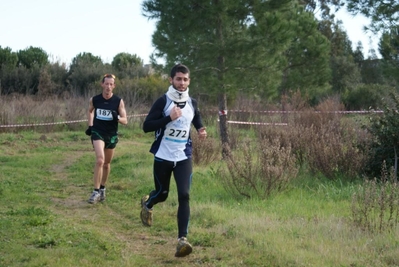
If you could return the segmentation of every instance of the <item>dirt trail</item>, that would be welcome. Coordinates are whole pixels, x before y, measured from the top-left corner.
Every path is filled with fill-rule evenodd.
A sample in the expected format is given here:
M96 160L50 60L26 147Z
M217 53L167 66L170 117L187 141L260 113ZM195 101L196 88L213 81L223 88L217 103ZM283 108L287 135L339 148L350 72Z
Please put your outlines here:
M105 231L110 235L114 237L126 245L122 251L122 256L127 257L132 254L140 255L148 259L150 264L155 263L170 266L180 265L183 262L190 262L195 261L194 257L182 259L176 259L173 254L176 240L168 236L164 237L160 236L151 236L148 232L148 228L142 226L139 217L139 206L134 212L137 216L137 220L133 221L125 215L116 212L105 203L98 203L94 205L87 203L88 193L88 188L71 184L66 186L65 190L69 193L68 197L64 198L51 197L53 204L50 208L55 214L74 222L82 220L91 221L91 228L96 228L100 232ZM84 151L74 152L67 152L63 154L63 161L61 164L53 165L51 169L54 180L65 180L67 176L67 168L77 162L88 152ZM126 230L126 225L131 226L131 229ZM106 216L101 216L101 214L106 214Z

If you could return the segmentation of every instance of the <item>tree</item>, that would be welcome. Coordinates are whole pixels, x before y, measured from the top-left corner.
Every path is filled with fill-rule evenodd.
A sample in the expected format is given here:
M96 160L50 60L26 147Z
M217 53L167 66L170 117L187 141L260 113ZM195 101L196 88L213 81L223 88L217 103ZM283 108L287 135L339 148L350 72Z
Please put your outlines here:
M84 52L79 54L73 58L70 66L68 78L68 83L71 88L75 90L78 94L83 95L91 89L95 87L94 84L99 81L104 74L111 70L111 66L107 67L104 65L100 57L92 55L94 54Z
M51 78L53 88L52 90L55 94L59 95L63 93L65 91L67 82L68 75L68 71L66 65L66 63L62 63L59 61L55 62L53 62L49 64L47 69L49 74Z
M37 94L44 97L47 96L54 94L54 85L51 79L51 76L49 75L48 68L42 68L40 72L39 82L38 86L38 90Z
M16 67L18 62L18 57L16 53L14 52L12 52L11 48L7 47L3 48L0 46L0 71L3 70L11 68L11 69Z
M342 95L342 101L345 105L346 109L351 110L366 110L373 109L378 110L382 108L385 104L385 99L389 98L389 94L394 91L392 87L387 85L379 84L369 84L359 83L356 87Z
M143 60L135 54L123 53L118 54L114 57L112 62L111 64L114 69L117 73L116 73L119 78L122 79L126 77L142 77L146 75L147 74L145 69L144 68L143 64Z
M48 65L49 64L48 55L43 49L36 47L29 46L31 47L23 50L19 50L17 53L18 60L16 68L9 72L6 81L8 85L8 92L15 92L25 94L36 94L38 90L39 79L40 73L40 69Z
M74 69L79 68L84 65L87 66L93 66L102 65L103 63L100 57L96 56L89 52L88 52L79 53L79 54L73 58L70 67L70 74L71 74L76 70Z
M398 65L399 43L399 36L398 32L399 28L399 2L396 0L347 0L347 8L353 15L362 14L370 19L370 24L364 29L370 30L374 33L381 33L381 37L379 45L379 50L383 58L382 62L379 62L386 81L385 82L398 84L399 64Z
M18 60L18 64L19 66L23 66L29 69L36 65L39 67L42 67L48 64L49 62L48 58L48 54L42 49L37 47L34 47L30 46L30 47L24 50L20 50L17 52Z
M142 66L143 64L143 60L135 54L131 54L123 52L116 55L115 56L111 64L115 70L119 71L123 71L125 69L135 66Z
M352 49L352 43L349 39L347 33L343 29L342 21L337 21L337 23L329 20L322 20L320 23L320 30L327 38L330 42L331 47L330 54L330 65L332 73L330 82L333 92L339 94L346 93L347 90L351 90L362 80L358 66L355 61L355 54Z
M314 103L316 98L328 92L330 85L327 83L330 81L331 73L329 65L330 55L329 57L330 47L330 43L325 36L323 36L317 27L317 22L312 13L307 12L298 18L298 25L296 35L293 40L290 47L284 52L287 59L287 64L284 70L284 76L280 87L281 95L287 94L289 90L299 91L304 95L306 94Z
M5 92L9 92L9 88L4 88L7 86L8 80L9 75L12 70L16 68L18 60L18 55L14 52L12 52L11 48L7 47L3 48L0 45L0 95Z
M321 18L324 20L333 20L334 16L334 12L331 12L331 9L334 8L337 10L341 8L344 4L344 0L300 0L299 2L304 5L306 10L314 13L320 11Z
M9 70L2 75L2 93L7 94L15 93L27 95L34 94L37 92L37 88L39 83L40 69L37 65L32 65L34 66L28 69L24 66L19 66Z
M223 156L229 156L229 140L227 124L227 97L233 98L240 91L249 95L259 93L265 98L276 99L283 76L283 71L288 66L286 52L294 41L299 42L303 39L295 39L299 18L304 15L303 8L294 1L286 0L272 0L268 1L256 0L212 0L208 1L164 0L147 0L142 3L144 17L157 20L157 28L152 37L153 44L156 49L154 58L161 58L165 60L167 69L179 62L189 66L193 74L191 90L199 92L200 88L213 97L217 95Z
M369 29L376 33L386 30L389 30L398 26L399 12L399 2L396 0L347 0L347 7L348 11L355 15L359 13L362 14L371 19Z
M399 85L399 26L390 30L384 31L380 39L379 46L379 51L382 57L381 64L383 69L384 75L388 82L397 86Z

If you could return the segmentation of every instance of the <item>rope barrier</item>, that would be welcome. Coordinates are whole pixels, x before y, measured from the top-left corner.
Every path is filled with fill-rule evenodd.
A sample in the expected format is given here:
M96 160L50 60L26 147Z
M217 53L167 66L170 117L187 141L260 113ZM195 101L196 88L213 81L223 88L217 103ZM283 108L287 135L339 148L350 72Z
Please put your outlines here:
M81 120L76 120L60 122L44 123L17 124L5 125L0 125L0 128L27 127L44 126L55 125L68 124L82 122L86 122L88 119L83 119ZM378 110L376 111L312 111L312 113L316 113L323 114L325 113L330 114L356 114L379 113L383 113L383 111ZM230 112L251 112L258 113L281 114L285 114L306 113L310 113L305 111L260 111L238 110L230 110ZM270 123L254 122L232 121L226 121L232 124L255 125L264 125L285 126L289 124L285 123ZM129 115L126 117L140 117L147 116L147 114L137 114L133 115ZM224 111L222 115L226 115L228 111ZM211 109L207 111L212 111Z
M285 123L269 123L255 122L251 122L235 121L227 121L227 123L234 124L251 125L264 125L281 126L286 126L289 124Z
M81 122L87 122L87 119L83 119L81 120L76 120L60 122L43 123L39 123L21 124L1 125L0 124L0 128L5 128L22 127L26 127L45 126L54 125L69 124ZM129 115L126 117L138 117L145 116L148 114L139 114L135 115Z
M377 113L382 113L384 112L380 110L372 111L278 111L280 110L275 111L271 111L267 110L268 111L248 110L229 110L229 112L249 113L261 113L280 114L291 114L310 113L330 114L358 114ZM213 110L208 110L206 111L219 112L219 116L221 112L222 111ZM224 115L224 112L227 114L227 111L225 111L221 114Z
M75 120L73 121L60 122L44 123L38 123L24 124L20 124L4 125L0 125L0 128L4 128L21 127L25 127L42 126L52 125L67 124L81 122L86 121L88 120Z

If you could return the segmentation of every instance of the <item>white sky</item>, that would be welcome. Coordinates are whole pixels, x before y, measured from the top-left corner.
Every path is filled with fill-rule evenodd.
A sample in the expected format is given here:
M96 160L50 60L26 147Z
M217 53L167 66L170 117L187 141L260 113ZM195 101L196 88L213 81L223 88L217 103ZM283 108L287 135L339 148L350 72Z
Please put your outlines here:
M123 52L138 55L145 63L149 63L149 57L154 49L151 43L151 36L155 29L155 21L150 21L141 15L141 6L142 0L115 0L111 1L101 0L0 0L0 8L1 12L0 19L0 44L1 48L10 47L14 52L25 49L31 46L41 48L50 56L50 60L64 62L69 64L74 57L80 53L89 52L96 56L101 57L104 62L110 63L116 54ZM338 18L344 21L344 26L355 48L358 41L362 41L364 48L364 54L368 56L369 38L363 32L362 28L368 21L357 17L355 19L339 14ZM372 47L376 50L376 44Z
M343 21L343 27L352 43L353 49L356 49L358 41L361 41L363 46L363 53L366 59L368 57L370 49L374 49L378 57L379 55L378 48L379 36L375 36L370 32L365 32L363 28L369 24L369 19L368 19L362 15L353 16L349 14L343 9L335 14L337 20Z
M41 48L54 58L53 62L58 60L69 64L74 57L80 53L89 52L102 58L104 62L111 62L115 55L122 52L138 55L145 63L149 63L149 57L154 49L151 44L151 36L155 28L154 20L148 21L141 13L141 0L115 0L111 1L99 0L0 0L0 23L1 27L0 34L0 44L2 48L9 47L15 52L32 46Z

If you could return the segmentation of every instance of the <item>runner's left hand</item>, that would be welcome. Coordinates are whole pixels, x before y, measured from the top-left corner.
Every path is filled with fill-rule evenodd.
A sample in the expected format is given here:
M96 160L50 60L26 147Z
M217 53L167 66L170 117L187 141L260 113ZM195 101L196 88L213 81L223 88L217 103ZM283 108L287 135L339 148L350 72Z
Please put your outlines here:
M205 139L207 136L206 127L203 127L198 130L199 138L200 139Z
M118 121L119 119L117 112L114 110L112 112L113 121L114 120Z

